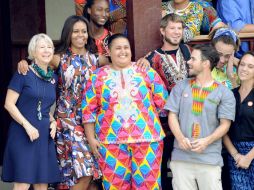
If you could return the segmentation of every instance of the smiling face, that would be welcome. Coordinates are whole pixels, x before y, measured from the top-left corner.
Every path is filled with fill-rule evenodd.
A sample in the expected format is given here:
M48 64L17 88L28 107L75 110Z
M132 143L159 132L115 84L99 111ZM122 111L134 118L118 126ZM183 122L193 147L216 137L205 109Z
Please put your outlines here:
M231 55L234 54L235 50L234 51L234 46L230 44L226 44L220 41L218 41L215 45L215 47L218 53L219 53L220 59L216 67L219 68L221 68L228 63L229 60Z
M73 30L71 36L71 47L73 50L77 49L81 49L85 48L85 46L87 43L88 37L88 33L86 23L83 22L83 21L80 21L76 22L73 26Z
M89 15L90 15L90 20L95 24L99 26L104 26L107 21L108 21L109 17L109 5L107 1L105 0L94 0L94 4L87 10Z
M182 23L178 22L175 22L169 21L166 27L167 28L161 28L161 33L164 38L165 42L175 46L175 45L179 45L182 39L183 35L183 27Z
M48 65L51 60L52 60L54 52L54 49L51 43L47 42L45 39L41 39L37 41L36 47L34 52L34 56L35 62L39 65Z
M238 75L241 81L246 81L250 80L254 81L254 56L250 55L251 54L247 54L243 56L240 62L238 69Z
M112 62L112 66L116 69L118 70L129 67L131 64L131 59L132 53L131 55L131 50L129 42L126 38L120 37L121 38L117 38L112 41L110 47L109 46L109 51Z

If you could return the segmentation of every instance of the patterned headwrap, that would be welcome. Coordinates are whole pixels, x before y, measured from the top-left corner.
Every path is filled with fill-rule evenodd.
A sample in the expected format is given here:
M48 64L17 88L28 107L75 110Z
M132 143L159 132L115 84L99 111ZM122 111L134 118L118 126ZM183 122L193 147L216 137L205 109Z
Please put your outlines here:
M221 28L217 30L213 38L213 39L217 38L221 36L230 36L234 41L236 44L237 38L238 38L236 33L232 30L228 28Z

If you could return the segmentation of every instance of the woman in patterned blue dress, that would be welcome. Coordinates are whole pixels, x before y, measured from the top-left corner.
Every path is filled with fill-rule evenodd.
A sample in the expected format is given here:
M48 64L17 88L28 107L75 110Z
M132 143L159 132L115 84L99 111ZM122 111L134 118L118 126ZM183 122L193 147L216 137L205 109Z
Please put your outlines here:
M56 48L56 54L54 57L52 64L58 73L58 97L56 107L57 129L57 138L56 138L58 158L60 163L62 178L62 183L74 190L87 189L92 178L96 179L100 178L101 174L98 165L91 152L87 142L81 120L81 108L82 92L90 75L98 66L99 58L95 54L97 49L88 32L88 22L84 17L76 16L71 16L65 21L59 45Z
M26 76L17 73L15 73L8 87L8 89L5 103L5 107L12 117L13 119L9 129L8 139L4 156L2 180L8 182L14 182L14 190L28 190L32 183L35 190L46 190L49 182L50 183L60 182L60 173L57 161L55 145L53 140L56 133L56 122L50 112L50 107L54 104L56 96L56 91L55 91L57 79L53 72L48 66L49 62L52 60L54 49L52 40L46 34L38 34L33 37L29 43L28 49L32 64Z

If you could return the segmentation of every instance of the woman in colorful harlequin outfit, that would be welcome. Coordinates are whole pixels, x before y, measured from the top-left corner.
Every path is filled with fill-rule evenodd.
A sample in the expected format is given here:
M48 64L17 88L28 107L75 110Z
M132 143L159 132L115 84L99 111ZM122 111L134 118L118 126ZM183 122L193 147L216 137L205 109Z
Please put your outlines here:
M157 109L163 108L168 94L162 80L156 72L151 68L146 71L140 71L131 62L131 53L129 41L123 34L114 34L109 39L109 52L112 64L101 68L97 70L92 74L84 92L82 104L82 120L85 130L86 135L92 151L99 160L99 165L103 175L103 189L161 189L160 177L160 173L163 145L162 139L165 135L161 126L158 116Z

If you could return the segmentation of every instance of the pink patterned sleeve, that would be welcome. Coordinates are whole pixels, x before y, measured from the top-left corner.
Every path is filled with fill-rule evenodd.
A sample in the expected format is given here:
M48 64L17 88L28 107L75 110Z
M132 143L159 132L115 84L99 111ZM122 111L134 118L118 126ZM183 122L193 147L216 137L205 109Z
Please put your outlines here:
M98 106L98 102L96 96L96 89L95 85L96 81L96 74L92 74L90 77L90 78L87 83L86 87L83 92L82 105L82 123L91 123L96 121L96 118Z
M150 69L147 73L150 79L151 86L153 97L152 97L155 104L158 109L163 109L163 108L166 103L168 96L168 92L164 84L164 83L159 75L154 69L150 68Z

